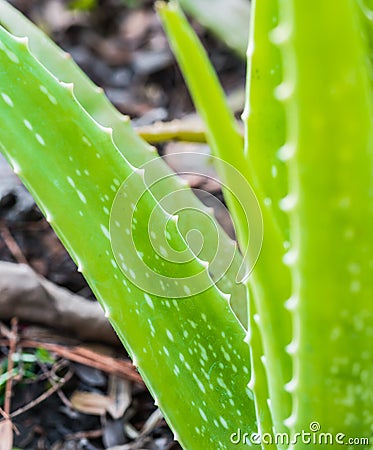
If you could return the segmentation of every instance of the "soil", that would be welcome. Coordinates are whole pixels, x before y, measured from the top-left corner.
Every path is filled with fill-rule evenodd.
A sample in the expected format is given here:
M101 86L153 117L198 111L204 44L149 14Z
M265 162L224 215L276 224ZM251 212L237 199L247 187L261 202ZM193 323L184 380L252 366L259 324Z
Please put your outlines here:
M43 355L32 349L23 349L16 352L18 375L12 385L11 412L30 403L33 407L14 418L14 446L26 450L64 450L118 448L124 449L180 449L164 420L158 416L152 398L143 384L126 381L125 377L111 375L87 364L80 364L50 352ZM95 83L104 88L106 94L120 111L131 116L134 125L147 125L160 120L165 121L183 117L193 112L192 104L153 7L153 1L131 0L100 0L92 11L79 11L70 9L73 4L89 3L58 0L13 0L13 4L36 23L70 54ZM30 195L0 155L0 260L28 264L38 273L55 283L94 301L93 294L71 259L47 223ZM193 20L194 25L205 45L228 93L244 88L245 64ZM11 325L6 322L0 333L0 376L7 368L10 345L8 333ZM107 397L112 394L121 408L114 415L102 409L103 397ZM38 404L32 405L37 398L59 381L62 385ZM19 340L31 324L20 323L12 328ZM79 392L88 393L92 410L78 397L77 403L71 399ZM111 349L115 358L128 359L123 349ZM5 385L0 383L0 404L4 401ZM111 390L114 382L117 389L114 394ZM165 148L159 146L160 154Z

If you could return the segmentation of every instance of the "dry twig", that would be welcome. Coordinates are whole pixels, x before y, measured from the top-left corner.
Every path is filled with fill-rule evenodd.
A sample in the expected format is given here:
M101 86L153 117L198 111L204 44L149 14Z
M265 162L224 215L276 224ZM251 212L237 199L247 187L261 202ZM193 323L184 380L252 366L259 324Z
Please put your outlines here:
M77 346L69 347L62 345L26 339L20 341L19 345L23 347L36 348L43 348L69 360L102 370L104 372L122 377L131 381L142 384L143 382L140 376L130 361L119 360L84 347Z
M12 375L14 367L14 361L13 356L16 350L18 329L18 322L16 318L13 318L11 322L11 330L9 333L9 343L8 362L7 371L10 375L6 382L4 404L4 411L5 415L9 417L10 415L12 388L13 377Z
M24 348L41 348L54 353L68 360L98 369L108 374L116 375L120 377L139 384L143 384L142 379L131 362L129 361L111 357L82 346L68 346L47 342L21 338L18 343L18 346ZM9 340L7 335L5 340L0 340L0 345L9 345ZM0 324L0 334L4 334L2 331L4 326Z
M12 255L18 263L24 264L28 264L28 263L21 249L16 241L13 237L8 228L3 221L0 221L0 235L4 241L5 244L9 250Z
M42 394L27 404L13 412L9 415L10 419L18 416L31 409L41 403L48 398L57 391L72 378L73 374L73 370L69 370L64 377L60 379L59 383L54 385Z

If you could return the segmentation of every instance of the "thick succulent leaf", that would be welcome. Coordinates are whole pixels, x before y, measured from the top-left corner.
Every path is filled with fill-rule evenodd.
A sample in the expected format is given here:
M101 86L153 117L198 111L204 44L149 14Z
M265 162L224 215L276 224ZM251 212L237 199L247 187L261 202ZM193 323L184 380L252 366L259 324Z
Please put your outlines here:
M288 347L294 361L294 376L288 387L293 397L293 411L288 421L294 433L307 428L312 421L318 421L323 431L342 432L348 437L371 437L372 431L373 365L372 255L373 251L372 229L373 225L372 178L373 156L373 116L368 49L362 33L357 1L339 0L337 10L333 1L317 0L310 3L296 0L280 1L280 22L273 36L283 54L284 79L280 88L287 113L287 145L290 150L289 167L290 194L294 200L290 212L292 236L292 245L288 258L292 263L294 320L293 343Z
M274 95L275 90L282 80L282 64L280 50L271 40L271 33L278 23L278 0L271 0L263 2L253 0L250 32L250 44L248 49L247 98L243 119L245 126L245 155L252 172L256 190L260 190L264 205L276 219L276 226L280 228L285 241L289 241L289 223L288 216L282 208L283 204L282 199L286 196L288 188L287 179L285 138L286 132L284 107L277 95Z
M263 435L273 435L273 418L271 408L270 396L267 379L266 368L264 364L265 358L261 333L260 329L257 322L259 316L256 312L256 306L253 297L253 293L249 287L250 295L250 304L249 329L246 340L250 347L251 363L252 370L249 386L254 395L258 425L257 442L262 444L262 449L275 449L277 448L273 441L263 439ZM255 438L251 440L255 443Z
M115 259L111 245L109 211L115 199L118 217L125 224L129 214L133 213L132 227L134 239L141 238L144 242L136 242L146 247L150 266L163 274L163 261L161 248L151 248L149 242L151 234L167 230L172 248L189 250L175 222L163 209L146 186L146 171L134 169L115 146L111 130L101 126L92 118L76 99L71 85L62 84L31 55L25 39L15 39L0 27L0 148L36 199L39 205L87 279L113 325L138 367L157 402L185 448L192 449L221 448L246 448L245 444L233 445L229 437L238 427L249 432L255 428L255 415L252 395L247 386L249 375L249 351L244 339L245 331L235 317L222 293L213 285L195 296L174 300L147 294L136 286L136 266L128 278L124 276ZM201 273L208 277L206 266L191 253L191 261L183 266L185 270L175 266L175 274L182 272L184 277ZM140 190L142 194L140 209L132 205L131 198L137 199ZM128 181L127 199L119 188L123 181ZM153 228L146 234L144 228L149 222L154 212ZM130 266L132 261L126 261L126 248L122 248L125 263ZM170 275L168 266L165 274ZM123 237L127 230L123 228Z
M69 56L53 43L41 30L36 27L5 0L0 0L0 23L13 34L20 37L25 36L29 37L29 46L35 57L52 73L61 81L74 84L74 94L79 102L95 120L103 126L112 128L115 144L124 156L132 165L138 167L153 160L153 169L158 171L158 182L152 189L152 193L159 200L167 196L169 212L179 211L179 229L185 237L190 229L197 229L204 238L204 244L199 254L200 258L210 263L210 273L220 289L227 294L231 294L231 306L245 327L247 323L247 307L245 295L245 287L236 281L242 264L242 258L234 243L214 220L201 220L201 211L211 216L211 212L199 202L195 196L185 186L178 177L171 177L172 172L158 156L154 149L141 139L137 135L133 130L128 118L120 114L108 100L101 89L94 85ZM199 239L194 242L190 235L188 242L193 250L199 249ZM216 253L216 245L215 234L212 229L218 230L219 253ZM171 191L179 191L178 196L168 196Z
M271 41L271 34L278 21L278 0L266 1L254 1L252 5L252 18L248 57L247 101L243 117L246 129L245 144L245 155L251 170L253 186L261 204L265 230L261 254L251 276L251 282L264 349L265 363L271 401L271 408L276 432L285 432L284 420L289 416L291 409L291 398L284 388L292 377L291 360L285 349L291 340L291 316L285 306L291 292L290 272L284 261L284 256L289 245L289 220L284 210L287 200L287 172L283 159L286 152L285 142L285 113L283 105L276 97L274 93L282 78L281 52Z
M252 168L248 159L251 152L251 133L258 145L264 135L265 123L255 119L247 145L250 149L246 158L241 140L237 135L233 117L226 105L223 92L214 71L200 42L178 7L173 2L167 5L160 4L158 8L172 47L182 70L197 109L206 124L208 140L215 154L232 165L243 174L248 183L245 193L249 195L251 184L254 188L261 206L265 233L259 257L250 239L255 239L255 231L248 236L246 232L247 220L251 219L249 225L255 225L258 220L254 215L242 216L229 192L225 192L230 209L236 226L238 239L242 249L248 248L248 265L253 269L249 279L256 305L264 350L266 372L261 371L256 378L258 384L266 384L267 380L259 378L267 374L272 409L276 431L285 432L284 420L290 415L291 408L290 397L284 387L291 378L291 359L284 349L291 339L290 314L284 306L290 295L290 272L283 259L285 253L283 232L273 213L273 208L268 208L264 188L268 161L261 162L258 155ZM273 26L273 2L268 6L266 1L258 11L254 11L255 29L251 39L258 37L260 40L269 39L269 32ZM264 158L274 159L278 149L275 142L283 140L284 130L280 130L272 139L271 148L264 153ZM234 187L237 183L237 176L222 170L222 178L229 187ZM253 90L249 94L248 102L253 104L254 109L258 107L260 94ZM259 148L252 150L257 153L261 152ZM262 95L265 90L264 85L261 89ZM257 345L255 352L261 352ZM282 183L286 185L286 178Z
M364 34L368 45L370 49L369 56L372 65L373 63L373 0L356 0L358 5L360 9L360 15L365 33ZM373 82L373 69L371 69L371 77Z
M217 164L217 169L225 183L226 187L223 191L233 218L239 243L242 251L253 266L260 251L262 233L261 226L261 218L254 213L250 219L242 205L242 199L237 197L237 193L243 190L243 195L251 195L247 163L243 155L243 142L242 137L238 131L234 117L227 104L224 93L215 72L201 43L176 2L164 3L158 1L157 8L172 48L182 71L197 110L204 121L206 126L206 136L214 154L222 160L223 164ZM240 183L239 176L248 182L237 190L236 186ZM230 166L236 169L231 171Z

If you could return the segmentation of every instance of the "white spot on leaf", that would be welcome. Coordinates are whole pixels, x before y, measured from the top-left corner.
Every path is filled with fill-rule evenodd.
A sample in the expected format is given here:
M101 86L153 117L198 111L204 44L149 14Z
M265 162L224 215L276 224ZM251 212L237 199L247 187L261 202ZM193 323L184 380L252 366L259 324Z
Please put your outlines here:
M26 127L27 128L31 131L33 128L30 122L26 119L24 119L23 122Z
M36 132L35 136L37 140L41 145L45 146L45 142L41 135L37 133Z
M1 96L5 102L5 104L6 102L9 106L14 107L13 101L11 99L6 93L1 93Z
M84 195L80 190L77 190L77 193L81 201L85 204L87 203L86 197Z

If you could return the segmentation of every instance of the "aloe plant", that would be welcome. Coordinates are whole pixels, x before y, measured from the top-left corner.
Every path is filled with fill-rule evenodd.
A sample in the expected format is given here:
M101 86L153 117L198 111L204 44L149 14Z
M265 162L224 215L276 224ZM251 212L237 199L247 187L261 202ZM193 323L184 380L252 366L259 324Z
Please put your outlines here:
M157 3L158 10L196 106L207 127L206 133L236 229L241 254L217 224L211 213L194 198L189 188L174 176L151 147L138 138L127 120L114 110L105 97L61 51L7 3L0 0L0 122L0 148L29 189L86 278L183 447L190 450L258 447L275 449L336 446L373 448L373 357L372 262L373 110L371 84L371 5L368 1L340 0L337 10L331 1L270 0L253 2L248 57L247 102L243 119L246 129L243 143L216 76L199 41L176 3ZM189 232L193 227L200 232L193 236ZM200 235L206 239L201 248Z
M1 64L6 70L2 71L0 85L8 87L6 93L2 89L2 127L1 148L16 172L24 181L91 286L170 424L185 447L207 448L229 440L229 430L236 426L238 414L241 426L251 423L251 431L255 428L254 404L246 383L250 371L249 350L244 341L245 330L229 306L230 295L243 290L235 281L242 263L236 247L209 218L203 221L200 216L207 211L194 198L188 188L173 177L160 159L152 163L156 156L154 150L139 139L130 127L128 121L113 109L99 90L93 87L72 62L27 21L3 1L0 10L1 24L17 35L26 33L29 39L17 38L1 28ZM150 273L171 274L173 280L180 278L180 293L185 299L171 300L168 295L169 286L165 285L163 297L151 295L136 286L136 261L121 260L128 250L119 248L117 262L111 245L110 232L115 236L116 218L110 228L110 210L120 186L127 178L131 184L128 200L121 197L116 204L120 223L125 221L131 209L134 214L132 225L140 236L138 255L145 252ZM185 264L167 264L160 247L152 251L150 237L171 236L172 247L190 253ZM205 243L197 258L192 251L194 244L188 236L188 247L184 239L192 225L206 237ZM179 221L157 201L176 191L176 208L187 209L178 213ZM150 190L145 184L147 175L151 178L152 170L136 169L147 163L157 169L159 182ZM200 274L202 291L186 284L187 278ZM244 289L237 306L237 316L245 305L246 297ZM153 211L154 223L148 234L147 224ZM208 430L210 420L217 430L213 435ZM184 392L185 400L179 405L179 398ZM127 267L130 279L124 276ZM133 203L139 198L139 206ZM126 236L126 227L121 232ZM210 262L208 271L206 261Z

